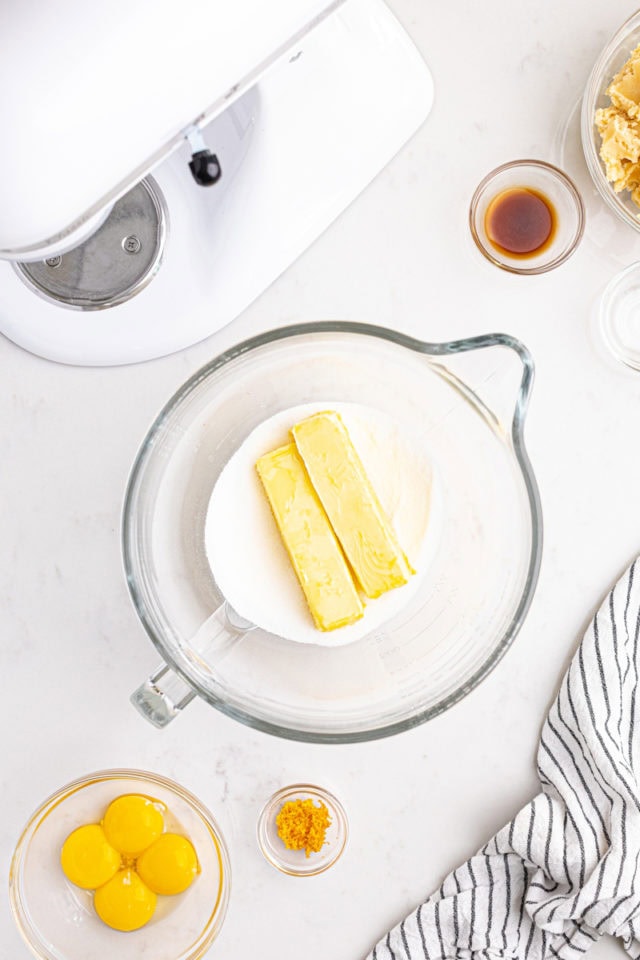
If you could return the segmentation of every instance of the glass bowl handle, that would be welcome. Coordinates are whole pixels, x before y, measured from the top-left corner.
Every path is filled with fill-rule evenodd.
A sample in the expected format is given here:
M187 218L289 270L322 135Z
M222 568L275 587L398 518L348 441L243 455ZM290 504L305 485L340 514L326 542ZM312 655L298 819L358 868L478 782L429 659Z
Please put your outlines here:
M130 699L132 704L145 719L158 728L166 727L196 696L196 690L164 662L135 690ZM194 660L203 657L209 662L222 660L245 634L255 627L241 617L225 602L203 622L188 644L189 651Z
M168 666L164 663L135 690L130 699L132 704L144 718L157 728L162 728L169 724L193 699L197 695L192 687L184 681Z
M469 388L492 416L493 420L510 434L517 448L522 442L522 432L534 378L534 362L528 349L517 339L509 335L496 333L478 336L440 344L423 344L422 349L441 361L450 377L458 380L458 384ZM501 359L492 348L504 348Z

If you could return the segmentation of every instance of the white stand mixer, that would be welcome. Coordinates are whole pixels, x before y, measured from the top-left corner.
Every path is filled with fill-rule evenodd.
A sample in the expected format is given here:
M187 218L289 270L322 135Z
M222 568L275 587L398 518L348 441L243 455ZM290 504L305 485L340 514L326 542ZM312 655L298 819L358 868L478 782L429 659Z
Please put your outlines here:
M12 99L0 103L0 121L13 151L0 156L0 257L9 262L0 263L0 331L24 348L52 360L85 365L108 365L141 361L170 353L203 339L233 320L327 228L388 162L423 122L432 105L433 87L427 66L382 0L282 0L266 5L255 0L168 3L121 0L109 7L109 23L94 5L68 0L66 26L52 23L53 9L32 11L33 0L0 12L3 48L11 52L0 67L6 90L13 70L22 80Z

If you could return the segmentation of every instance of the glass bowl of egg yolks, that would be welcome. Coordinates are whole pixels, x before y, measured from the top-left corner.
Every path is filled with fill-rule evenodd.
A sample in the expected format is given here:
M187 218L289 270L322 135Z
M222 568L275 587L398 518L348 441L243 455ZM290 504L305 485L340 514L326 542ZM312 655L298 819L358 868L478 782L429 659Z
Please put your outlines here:
M226 846L217 823L200 801L177 784L156 774L134 770L110 770L95 773L68 784L46 800L31 816L16 846L10 870L10 898L16 924L33 954L42 960L136 960L145 955L157 960L197 960L204 955L219 932L225 916L230 890L230 866Z

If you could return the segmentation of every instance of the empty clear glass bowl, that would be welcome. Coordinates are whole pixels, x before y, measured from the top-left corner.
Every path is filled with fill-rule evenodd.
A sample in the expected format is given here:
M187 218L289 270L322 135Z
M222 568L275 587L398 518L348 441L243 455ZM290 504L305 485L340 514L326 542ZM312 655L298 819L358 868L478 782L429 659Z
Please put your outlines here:
M524 448L523 425L533 377L531 356L519 342L503 334L432 345L387 329L352 323L324 322L274 330L233 347L195 374L172 398L151 427L136 460L126 494L123 523L124 562L130 591L138 614L165 663L133 696L134 704L158 727L169 721L196 693L226 714L265 731L298 740L332 742L367 740L396 733L425 721L453 705L489 673L511 644L529 607L537 579L541 549L541 514L534 477ZM407 604L381 627L356 641L337 647L293 642L242 621L227 607L208 564L204 540L205 520L212 489L225 464L256 426L279 411L312 402L363 404L416 432L427 452L441 491L437 548Z
M634 204L628 191L615 192L612 185L606 178L604 165L599 155L601 140L595 125L595 114L597 109L610 106L610 100L606 95L606 91L614 77L627 60L632 52L640 43L640 11L636 11L620 28L607 44L593 66L582 101L581 120L581 136L584 154L588 168L596 188L611 210L621 219L636 230L640 231L640 209Z
M611 279L603 293L600 303L599 313L601 330L604 342L614 357L633 370L640 371L640 263L633 263Z
M137 960L147 956L156 960L199 960L206 952L222 927L230 891L230 866L225 844L214 818L196 798L177 784L156 774L134 770L108 770L89 775L67 785L46 800L28 821L15 849L10 872L10 900L17 925L32 953L41 960ZM76 828L85 824L100 822L109 804L120 795L144 794L165 806L165 826L189 838L197 853L200 873L184 893L169 897L159 897L155 913L145 927L129 932L116 931L105 925L93 909L93 892L81 889L66 879L60 864L60 852L65 839Z

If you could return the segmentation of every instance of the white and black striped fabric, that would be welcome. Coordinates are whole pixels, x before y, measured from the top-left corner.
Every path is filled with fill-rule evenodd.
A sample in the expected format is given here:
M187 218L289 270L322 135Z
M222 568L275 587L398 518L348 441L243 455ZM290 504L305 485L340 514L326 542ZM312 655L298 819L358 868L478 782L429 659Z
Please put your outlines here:
M638 689L640 610L640 565L635 562L609 594L588 630L574 658L542 731L537 760L542 792L473 857L447 877L438 891L378 943L368 960L440 960L444 958L501 957L536 960L549 957L578 960L604 932L621 938L630 957L640 959L640 790L634 747L636 712L640 705Z

